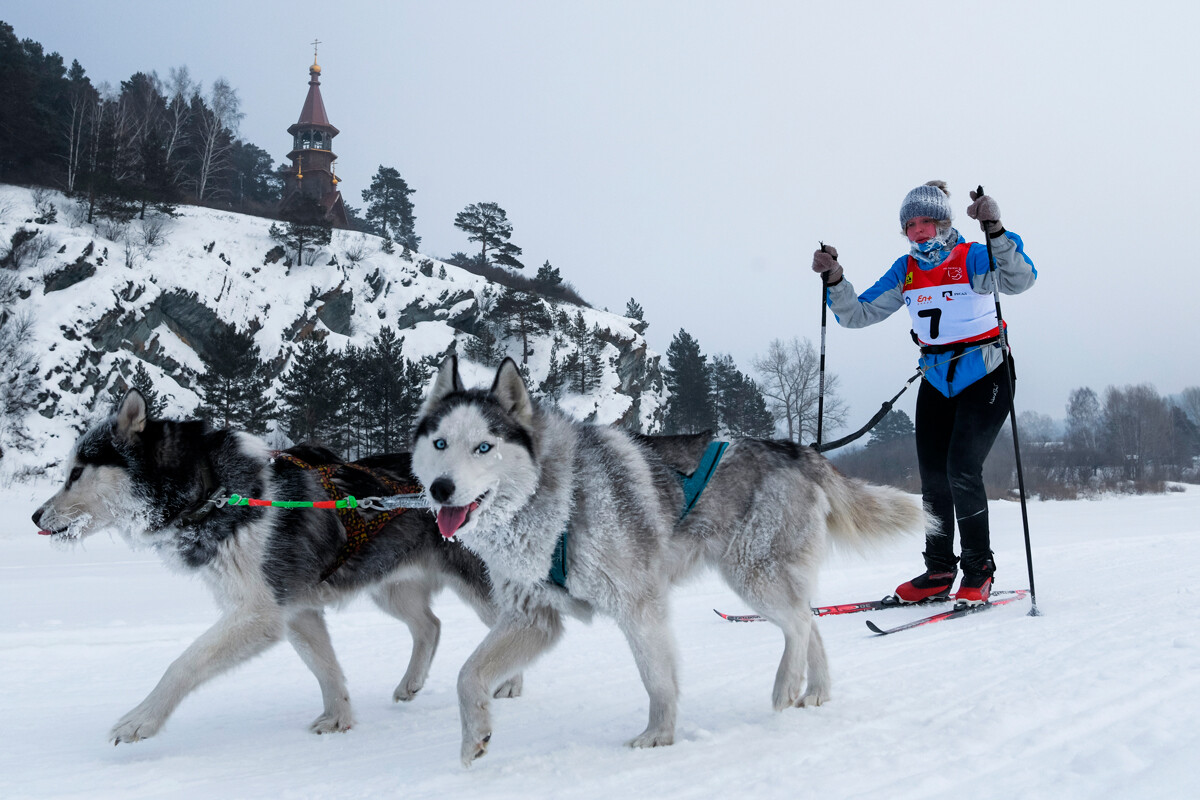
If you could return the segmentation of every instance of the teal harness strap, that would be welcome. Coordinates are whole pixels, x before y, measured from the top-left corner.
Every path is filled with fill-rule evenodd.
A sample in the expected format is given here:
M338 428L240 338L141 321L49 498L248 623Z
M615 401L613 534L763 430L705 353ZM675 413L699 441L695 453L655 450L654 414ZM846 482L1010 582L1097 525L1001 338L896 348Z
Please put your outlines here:
M680 522L689 514L712 477L729 443L721 441L709 444L698 465L691 475L677 474L684 492L684 504L679 518ZM553 554L549 576L549 581L565 590L567 571L565 559L569 529L563 531L558 540Z
M566 565L565 561L567 540L569 531L564 530L557 542L552 558L549 580L556 585L565 589L566 575Z
M719 442L715 441L709 444L698 466L690 476L678 474L684 493L684 505L678 521L681 521L689 514L713 475L729 443L723 441Z

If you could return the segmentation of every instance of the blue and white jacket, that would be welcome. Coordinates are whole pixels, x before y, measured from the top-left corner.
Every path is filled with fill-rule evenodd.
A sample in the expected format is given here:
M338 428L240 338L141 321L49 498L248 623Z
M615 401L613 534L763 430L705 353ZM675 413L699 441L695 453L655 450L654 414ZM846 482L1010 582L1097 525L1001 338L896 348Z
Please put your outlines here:
M849 328L861 328L881 321L905 305L905 282L910 269L929 270L935 268L905 255L896 260L889 269L871 288L859 295L846 278L828 289L828 304L841 326ZM952 397L999 366L1003 363L999 341L986 344L967 346L957 360L953 352L926 353L920 357L919 364L925 379L945 396ZM1030 288L1036 280L1037 274L1032 262L1024 252L1022 240L1017 234L1005 231L991 240L999 291L1004 294L1018 294ZM990 296L993 292L993 275L990 271L986 244L971 243L964 259L972 291ZM954 231L958 245L964 245L967 241Z

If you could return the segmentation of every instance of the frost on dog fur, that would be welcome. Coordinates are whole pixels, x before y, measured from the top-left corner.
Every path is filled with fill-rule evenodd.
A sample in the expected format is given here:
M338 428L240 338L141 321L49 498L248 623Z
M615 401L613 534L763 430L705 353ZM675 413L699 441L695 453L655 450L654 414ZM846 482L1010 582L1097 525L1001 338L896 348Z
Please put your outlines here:
M452 356L436 375L414 431L413 472L424 485L444 536L451 536L481 557L494 584L501 619L463 666L458 685L463 737L460 754L464 765L485 754L492 735L489 698L495 685L539 657L561 637L563 613L586 618L597 611L613 618L628 640L650 700L648 725L628 743L638 747L669 745L674 739L678 685L675 646L667 623L670 586L703 565L714 566L748 605L784 630L785 645L771 700L776 709L820 704L829 698L831 682L824 649L809 607L820 563L831 540L858 545L924 529L924 514L916 499L897 490L845 478L814 450L789 442L749 439L732 441L704 493L681 522L683 494L678 476L691 473L708 443L707 437L637 437L615 428L579 423L531 400L514 361L505 360L488 390L464 387ZM564 586L548 579L559 540L565 541Z

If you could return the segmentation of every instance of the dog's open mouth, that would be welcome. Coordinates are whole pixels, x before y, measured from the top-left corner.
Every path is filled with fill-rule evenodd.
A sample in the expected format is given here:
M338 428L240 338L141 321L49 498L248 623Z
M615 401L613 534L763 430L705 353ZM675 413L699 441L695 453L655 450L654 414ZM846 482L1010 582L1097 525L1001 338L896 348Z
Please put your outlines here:
M54 540L59 541L70 541L80 538L80 534L71 526L57 530L53 530L46 528L39 528L38 535L50 537Z
M78 517L70 520L63 526L61 515L53 520L43 519L38 524L38 534L56 541L71 541L81 539L86 533L92 518L90 514L83 514Z
M446 539L452 539L455 535L469 520L472 513L477 510L489 492L485 492L467 506L452 506L444 505L437 511L437 522L441 535Z

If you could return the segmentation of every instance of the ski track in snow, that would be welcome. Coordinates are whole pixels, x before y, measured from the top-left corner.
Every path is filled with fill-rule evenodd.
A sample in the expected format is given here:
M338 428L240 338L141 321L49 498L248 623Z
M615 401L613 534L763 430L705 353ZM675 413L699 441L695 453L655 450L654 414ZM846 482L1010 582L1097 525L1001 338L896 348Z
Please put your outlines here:
M1189 796L1200 736L1194 723L1200 701L1200 604L1191 579L1200 557L1200 487L1162 496L1029 504L1040 617L1029 617L1028 601L882 638L869 634L864 619L891 624L933 612L929 609L891 610L820 619L834 677L833 700L820 708L772 712L769 698L783 639L770 624L730 624L711 612L748 610L710 573L675 590L671 623L679 643L682 685L676 745L637 752L622 745L645 725L648 704L627 645L610 621L569 622L563 642L526 672L524 697L493 702L494 732L488 755L464 771L460 763L456 670L484 634L484 626L450 593L437 598L443 638L429 681L413 703L394 705L389 698L408 658L408 631L362 599L327 614L334 643L348 677L358 724L347 734L315 737L306 726L321 711L317 684L286 643L208 684L184 701L157 738L115 748L105 741L110 726L147 694L169 663L217 617L201 582L169 571L149 552L135 552L103 534L67 550L36 536L28 515L52 489L47 485L0 488L7 514L0 530L0 592L7 612L0 618L0 702L11 730L0 756L0 796L7 798L316 798L321 797L512 798L532 796L702 798L1111 798ZM815 603L848 602L880 596L919 569L921 542L912 538L862 557L835 555L826 567ZM1028 585L1018 504L992 503L1000 589Z

